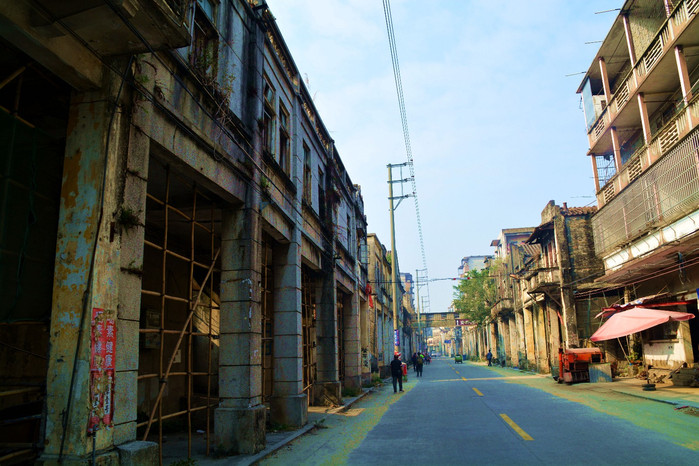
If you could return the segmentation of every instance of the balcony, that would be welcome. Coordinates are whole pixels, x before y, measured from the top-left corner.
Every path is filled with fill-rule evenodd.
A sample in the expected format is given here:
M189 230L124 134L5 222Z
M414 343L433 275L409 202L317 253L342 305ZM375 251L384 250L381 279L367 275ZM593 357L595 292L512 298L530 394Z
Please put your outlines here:
M662 127L652 139L650 144L642 147L633 154L624 165L618 174L611 176L605 185L597 194L598 205L603 206L612 200L616 194L620 192L637 178L657 160L688 134L699 122L699 95L690 102L688 106L681 109L672 120Z
M592 218L592 225L596 254L605 257L618 248L633 241L651 230L667 225L699 209L699 161L696 150L699 145L699 129L694 129L692 133L646 170L636 176L630 176L632 162L627 163L624 170L616 178L627 177L629 184L608 201ZM637 155L642 162L647 152L660 151L652 146ZM662 144L660 138L656 138L657 144Z
M172 0L112 0L109 4L101 0L19 0L11 2L0 2L0 34L33 58L77 88L98 87L101 83L99 57L143 53L151 50L173 49L188 45L190 36L181 7L177 6L185 3Z
M651 94L668 93L669 89L678 88L677 67L672 49L677 44L694 44L699 26L695 20L696 14L699 10L699 0L686 0L679 3L631 70L623 78L619 79L620 84L615 88L608 104L600 113L588 132L590 152L594 154L600 154L611 150L611 138L609 129L612 125L620 129L627 129L633 126L640 127L639 110L636 94L641 92ZM691 55L687 55L688 66L691 71L696 65L696 59ZM646 104L651 114L659 104L655 103ZM610 81L616 81L616 76L610 76Z
M558 267L551 267L547 268L543 267L532 269L532 273L528 279L528 291L531 293L541 293L549 291L552 289L560 287L560 271Z
M504 315L514 310L514 300L511 298L502 298L492 307L491 312L491 316L495 318L499 315Z

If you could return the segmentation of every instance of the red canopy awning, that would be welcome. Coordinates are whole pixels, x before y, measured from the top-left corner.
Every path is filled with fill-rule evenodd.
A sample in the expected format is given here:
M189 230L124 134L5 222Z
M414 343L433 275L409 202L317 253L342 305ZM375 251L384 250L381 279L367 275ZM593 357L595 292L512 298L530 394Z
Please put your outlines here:
M602 341L632 334L671 321L684 321L695 317L693 314L673 311L668 311L637 307L629 310L618 312L612 315L590 338L593 341Z

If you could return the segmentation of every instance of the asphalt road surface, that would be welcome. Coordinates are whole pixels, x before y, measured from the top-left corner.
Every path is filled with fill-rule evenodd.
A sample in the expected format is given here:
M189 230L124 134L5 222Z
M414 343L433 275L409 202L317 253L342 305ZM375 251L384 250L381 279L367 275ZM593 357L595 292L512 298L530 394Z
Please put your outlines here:
M652 464L699 465L699 417L679 413L670 405L605 391L566 390L567 386L555 384L552 379L511 370L466 363L456 365L452 359L440 358L425 366L423 378L417 379L412 371L402 393L394 394L389 383L356 404L347 413L331 415L313 431L264 460L261 464L378 464L385 465L510 464Z

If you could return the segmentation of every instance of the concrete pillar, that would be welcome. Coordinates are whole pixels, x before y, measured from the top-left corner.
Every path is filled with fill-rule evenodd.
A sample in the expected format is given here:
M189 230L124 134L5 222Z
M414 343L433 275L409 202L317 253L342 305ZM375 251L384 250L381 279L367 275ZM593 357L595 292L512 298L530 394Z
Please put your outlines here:
M612 142L616 173L620 173L622 167L621 150L619 141L618 134L616 127L612 126L610 129L610 135ZM595 156L592 156L594 160Z
M549 344L547 337L546 326L546 309L545 304L543 301L535 308L537 323L537 333L536 337L538 354L538 366L539 372L548 372L549 370L548 348Z
M549 305L547 308L549 324L549 357L552 364L551 368L550 368L552 375L558 375L558 367L557 363L558 359L558 351L561 346L562 348L558 313L558 309L554 306Z
M524 325L523 310L520 310L515 313L515 318L517 330L517 341L518 361L520 366L526 366L526 335L524 329Z
M344 317L345 328L344 335L344 343L345 353L344 357L345 363L345 375L344 386L351 388L361 388L362 364L361 340L359 304L357 297L359 293L356 292L345 297L343 309L345 314Z
M511 364L516 367L519 366L519 345L518 338L516 317L518 314L517 312L513 313L508 322L510 346L510 352Z
M497 323L495 322L490 322L488 328L489 332L488 335L488 348L486 348L486 354L488 349L490 349L494 357L498 357L498 344Z
M649 116L643 93L638 93L637 97L639 109L643 132L644 137L644 141L646 145L650 144L652 136L650 128Z
M150 138L144 132L148 127L152 118L153 106L151 101L138 99L133 106L132 123L129 128L129 135L125 170L123 202L118 219L132 214L134 222L128 225L119 225L120 245L119 302L117 316L117 331L114 426L114 445L124 445L124 450L129 458L151 457L158 454L158 445L151 442L138 442L136 438L137 408L138 397L133 395L138 393L139 334L146 208L147 182L149 170L150 150ZM139 77L136 81L152 93L155 82L155 68L152 58L148 56L134 62L134 73Z
M628 15L629 14L623 14L622 17L625 33L626 42L630 60L632 67L635 67L636 61L635 49L632 36Z
M600 68L600 72L607 105L609 105L611 98L611 94L608 76L606 65L606 63L603 57L598 57L598 63Z
M373 335L371 327L371 320L373 316L373 310L369 308L367 300L362 300L357 292L358 304L360 319L361 351L361 384L369 383L371 379L371 367L370 358L372 345L371 342L371 335Z
M317 378L313 396L313 405L324 405L341 404L341 388L339 380L337 332L337 322L336 317L337 313L336 298L335 271L328 259L324 259L323 276L320 279L320 288L318 293L316 326L317 332Z
M224 211L222 230L222 252L220 340L219 355L219 393L220 403L215 412L215 449L222 454L252 454L265 448L265 407L262 403L261 372L261 313L259 284L261 279L259 245L259 216L254 206L259 206L259 192L250 188L245 208Z
M500 333L503 343L504 348L503 349L505 356L505 360L509 363L512 359L511 348L510 343L510 339L509 320L506 318L500 318L499 322L500 324Z
M595 183L595 193L599 192L600 188L599 175L597 167L596 156L592 155L590 156L592 165L594 181Z
M536 367L536 356L534 338L534 318L532 309L526 306L523 310L523 321L525 340L525 356L529 367Z
M265 420L266 409L262 402L261 308L260 298L261 264L260 248L261 230L259 221L261 173L253 169L251 183L256 186L247 186L246 197L243 207L223 211L221 243L221 284L219 366L219 405L214 414L214 449L221 454L252 454L265 448ZM242 75L248 89L260 91L263 79L259 71L263 66L264 34L249 17L250 35L247 66ZM262 137L260 126L253 123L263 114L263 104L258 92L248 92L244 104L242 118L254 131L251 142L254 149L250 155L254 164L261 165Z
M121 136L122 112L114 108L112 94L107 86L103 90L73 95L70 106L60 202L50 330L50 346L47 375L46 426L42 460L53 461L61 454L64 461L83 461L92 450L92 440L87 437L86 428L90 411L90 389L91 320L93 308L103 308L108 319L116 319L118 303L119 260L118 241L111 234L111 225L118 210L117 179L123 150L120 146ZM112 447L114 430L102 429L97 432L97 449L106 449ZM124 376L114 382L119 384L124 382ZM116 400L115 409L122 409ZM110 131L109 147L105 150Z
M685 110L687 121L688 119L687 132L693 128L693 121L692 112L690 111L689 102L692 98L691 83L687 66L686 59L683 49L683 47L678 45L674 48L677 67L678 71L678 75L682 91L684 105L686 106ZM670 20L669 24L673 22Z
M293 233L293 241L287 245L275 247L275 260L274 321L274 368L273 391L270 403L270 418L276 424L300 427L307 423L307 400L303 390L303 353L301 290L300 230L295 229Z

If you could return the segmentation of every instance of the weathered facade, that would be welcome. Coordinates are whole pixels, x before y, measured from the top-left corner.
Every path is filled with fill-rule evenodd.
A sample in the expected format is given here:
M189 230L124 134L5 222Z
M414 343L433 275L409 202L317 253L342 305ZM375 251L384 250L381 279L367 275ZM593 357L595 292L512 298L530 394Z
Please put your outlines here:
M699 7L696 1L678 1L626 0L578 89L583 98L593 172L599 210L592 218L595 252L604 264L604 276L597 279L597 284L604 289L618 293L623 303L650 296L644 303L655 307L697 314L697 291L699 280L699 177L697 151L699 144L699 105L695 87L699 79L699 57L692 52L699 37L697 14ZM645 331L632 337L632 345L643 351L643 363L668 369L695 362L699 356L699 319L695 318L685 322L672 322Z
M169 456L162 432L183 432L190 452L251 453L264 449L267 424L298 426L306 424L308 405L338 403L344 388L360 388L363 373L362 328L370 322L365 218L360 189L353 184L303 82L271 14L263 2L140 0L128 3L21 1L0 5L0 62L7 73L0 83L0 136L2 140L0 233L1 257L0 367L3 393L0 409L23 420L2 431L4 454L53 461L84 462L93 452L106 460L146 464Z
M369 310L371 342L370 353L372 372L378 372L383 378L390 375L390 363L393 358L394 340L394 329L392 303L393 299L391 282L393 274L386 249L375 234L371 233L367 235L368 253L368 272L373 308Z
M539 371L557 373L559 348L580 348L600 324L593 318L601 301L590 293L584 301L577 298L578 292L602 274L602 264L594 254L590 217L597 209L593 207L569 207L564 203L562 207L550 201L541 213L541 223L527 240L526 245L538 246L538 253L525 254L520 267L514 271L515 285L524 316L530 316L533 328L530 334L533 340L526 353L527 366L535 368Z
M534 228L503 229L499 239L491 243L496 249L496 259L489 264L490 274L495 282L496 296L489 323L468 328L465 337L466 353L483 359L489 348L501 363L546 373L557 373L559 348L581 347L600 324L594 318L596 311L605 302L593 281L603 273L601 261L594 254L590 218L597 208L558 206L551 200L542 211L540 225ZM585 291L585 298L580 297L580 291Z

